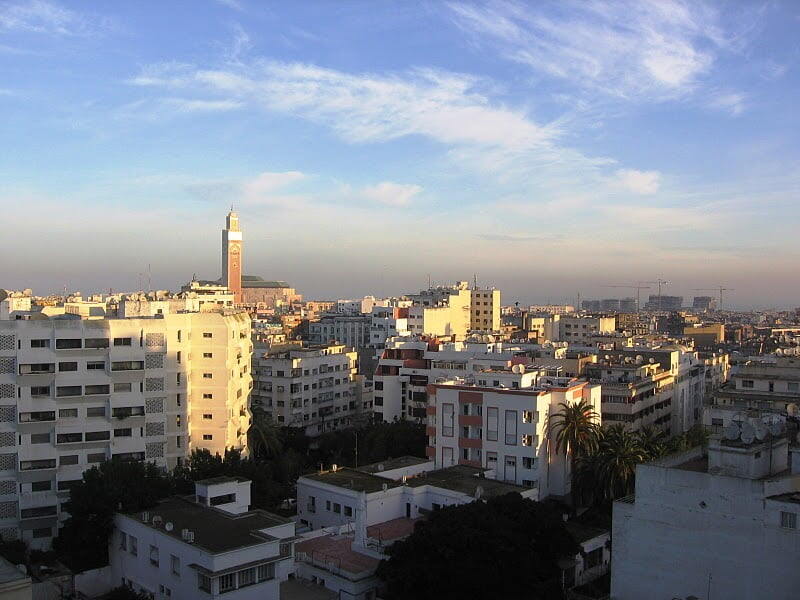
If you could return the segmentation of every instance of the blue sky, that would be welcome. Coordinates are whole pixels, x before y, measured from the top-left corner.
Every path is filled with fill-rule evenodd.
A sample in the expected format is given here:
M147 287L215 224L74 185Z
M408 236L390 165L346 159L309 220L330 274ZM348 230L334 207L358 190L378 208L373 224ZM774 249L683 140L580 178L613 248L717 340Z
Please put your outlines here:
M229 204L237 205L245 233L246 271L291 282L309 297L396 294L421 288L429 274L436 281L472 278L502 287L508 300L541 301L617 295L603 285L664 278L672 281L666 291L691 296L695 287L734 286L731 299L740 306L800 304L795 235L798 224L800 6L792 2L396 2L258 2L247 0L111 3L0 0L0 194L5 224L0 241L0 286L45 292L58 289L133 289L150 263L155 287L176 288L195 273L204 278L219 275L219 231Z

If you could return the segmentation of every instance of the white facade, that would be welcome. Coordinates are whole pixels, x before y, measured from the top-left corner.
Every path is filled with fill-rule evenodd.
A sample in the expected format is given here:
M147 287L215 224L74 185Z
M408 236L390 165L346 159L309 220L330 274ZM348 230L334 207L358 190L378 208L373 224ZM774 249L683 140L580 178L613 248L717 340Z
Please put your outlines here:
M364 296L363 298L357 299L340 299L336 301L336 312L346 315L356 316L360 315L371 314L376 307L388 307L389 301L385 299L380 299L373 296Z
M733 600L790 600L798 597L797 554L800 543L798 516L800 512L800 475L780 473L787 468L787 441L779 438L751 444L711 439L707 457L698 449L637 468L635 495L615 502L613 520L613 559L611 597L620 600L639 600L645 598L723 598Z
M340 315L327 315L320 318L320 320L309 323L309 339L312 344L340 344L357 349L367 347L370 343L370 331L372 319L369 315L350 316Z
M553 334L558 336L552 339L560 341L579 342L588 339L600 333L609 333L614 331L616 326L616 321L614 317L571 316L565 315L561 315L557 322L557 327L553 327Z
M125 585L158 599L173 598L177 600L223 597L238 600L279 600L279 582L285 581L294 570L293 557L294 523L263 511L237 510L234 514L226 511L223 503L214 508L199 504L191 499L173 498L161 502L153 509L135 514L116 514L115 529L109 545L110 571L110 587ZM217 483L213 481L203 489L209 498L227 498L225 482Z
M308 435L314 435L351 425L356 417L371 409L370 400L364 398L361 392L362 381L357 376L357 354L351 349L341 344L305 348L280 348L256 354L253 359L253 369L255 385L252 397L252 406L266 411L276 424L294 427L303 427Z
M80 479L84 470L113 457L134 460L148 460L171 469L197 447L221 453L230 446L246 451L246 436L250 421L248 398L251 385L250 364L250 322L246 313L186 313L146 319L50 319L0 322L0 534L4 538L21 537L34 548L47 548L62 513L61 501L71 482Z
M4 290L0 289L0 320L4 320L15 319L19 313L31 312L32 304L31 290L27 290L20 292Z
M489 477L536 490L538 500L553 496L565 497L571 493L570 458L556 449L547 432L547 420L556 418L561 403L573 403L585 399L599 413L601 395L599 386L582 381L541 376L538 372L493 371L476 372L477 385L467 385L462 380L431 385L428 399L428 420L426 430L428 437L428 456L435 460L437 467L445 468L456 463L487 469Z
M369 346L375 348L378 356L385 347L388 339L399 336L407 336L411 334L408 328L408 310L405 308L391 307L374 307L371 316Z

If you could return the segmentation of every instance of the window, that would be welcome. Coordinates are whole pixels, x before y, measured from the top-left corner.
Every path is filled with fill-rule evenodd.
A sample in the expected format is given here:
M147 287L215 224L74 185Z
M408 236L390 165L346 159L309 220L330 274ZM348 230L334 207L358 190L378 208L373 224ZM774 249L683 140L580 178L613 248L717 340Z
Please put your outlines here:
M333 506L333 512L339 514L341 513L341 505L338 503L334 503Z
M52 536L52 528L48 527L42 528L35 528L32 530L33 538L46 538Z
M56 339L56 349L78 349L82 348L82 340L79 338L75 339L69 338L62 339Z
M88 338L84 340L84 348L109 348L109 340L105 338Z
M74 443L79 443L83 441L83 434L80 432L74 432L72 433L58 433L56 438L57 444Z
M752 380L742 380L742 387L745 388L753 388L754 386L754 381Z
M202 337L208 339L213 338L213 334L210 332L204 332Z
M170 555L171 567L171 573L176 576L180 577L180 558L174 555Z
M110 439L110 431L97 431L95 432L86 432L85 437L85 441L89 442L90 441L102 441Z
M505 445L517 445L517 411L513 410L505 410Z
M213 378L213 374L211 373L203 373L203 378L207 379L211 379Z
M36 481L31 483L31 491L35 492L40 491L48 491L52 490L52 480L46 480L44 481Z
M522 416L522 422L525 423L530 423L534 422L534 413L531 411L523 411Z
M722 427L723 425L723 419L721 418L712 418L711 421L711 425L713 426Z
M207 352L208 353L203 353L203 358L213 358L213 353Z
M50 348L50 339L32 339L30 342L30 348Z
M236 588L235 587L236 573L224 575L218 578L219 588L219 592L222 593L230 591Z
M206 420L212 420L213 418L213 414L211 413L204 413L203 415L203 419Z
M211 588L212 580L211 578L203 574L198 573L198 588L202 590L207 592L211 592Z
M50 443L50 433L40 433L36 434L31 434L31 444L43 444Z
M73 372L78 370L78 363L73 361L68 362L59 362L58 365L59 372Z
M797 529L797 514L792 512L787 512L781 511L780 515L781 523L781 528L793 529Z
M446 403L442 405L443 410L442 421L442 435L446 437L452 437L454 434L454 417L455 409L453 403Z
M326 503L326 510L330 512L331 510L331 501L327 500Z
M256 581L256 568L249 568L238 572L238 584L240 588L246 586L254 584Z
M203 399L213 399L213 394L211 393L203 393Z
M532 435L523 435L522 438L522 445L525 446L533 446L534 444L534 436Z
M267 564L258 566L257 571L258 581L261 582L274 578L274 563Z
M531 457L523 457L522 462L523 468L528 469L533 469L535 466L535 459Z
M125 338L119 337L121 338L114 338L113 343L114 346L131 346L132 344L132 338L129 337Z
M111 370L115 371L144 370L144 361L113 361L111 366Z
M487 407L487 441L498 441L498 407Z
M134 556L138 556L138 542L137 538L131 535L130 537L129 535L129 549L130 553Z
M344 515L350 517L353 515L352 507L348 506L344 506Z
M789 382L788 381L787 386L788 391L792 392L796 392L800 391L800 385L796 382Z
M77 465L79 461L79 455L63 455L59 457L59 462L60 466Z
M86 385L84 391L84 395L106 395L110 393L110 386L106 384L101 385Z
M78 408L69 408L67 409L59 409L58 414L58 418L78 418Z
M119 549L126 551L127 551L127 534L124 532L120 531L120 540Z
M56 397L64 397L77 396L81 395L82 391L82 386L79 385L75 386L58 386L56 389Z
M103 361L88 361L87 364L87 370L104 370L105 368L105 362Z
M87 407L87 417L106 417L106 407Z
M92 453L87 455L87 462L91 464L104 462L106 459L106 455L103 451L103 453Z
M32 386L30 389L30 395L33 397L45 397L50 395L50 386Z
M116 393L123 393L132 391L132 387L131 383L114 383L113 391Z
M118 429L114 429L114 437L132 437L132 429L130 428L122 428Z
M213 440L213 435L211 434L203 434L203 440L205 441L209 441Z
M156 546L150 545L149 550L149 560L151 564L155 566L159 566L159 551Z
M40 460L20 461L20 470L23 471L45 469L51 469L56 468L56 463L55 459L44 459Z
M21 423L30 422L38 422L55 421L55 411L36 411L38 412L20 413L19 416L19 420Z

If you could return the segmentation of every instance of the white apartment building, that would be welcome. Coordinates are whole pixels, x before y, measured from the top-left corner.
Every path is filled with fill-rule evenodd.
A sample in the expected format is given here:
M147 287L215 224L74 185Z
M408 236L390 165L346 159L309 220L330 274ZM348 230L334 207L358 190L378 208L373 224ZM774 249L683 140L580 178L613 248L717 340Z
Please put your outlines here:
M31 311L32 305L32 294L31 290L19 291L13 291L0 289L0 321L12 319L16 319L18 314Z
M309 322L309 342L316 345L335 344L340 344L357 349L369 347L372 317L368 315L351 316L343 315L324 315L317 321Z
M345 345L326 345L305 347L277 347L267 350L260 349L253 357L253 374L255 382L252 398L252 407L266 411L272 418L273 422L280 425L304 428L306 434L311 436L352 425L363 414L371 411L371 400L362 393L363 382L357 375L357 353Z
M792 356L781 356L763 360L749 360L742 364L737 364L731 369L729 381L714 392L710 405L706 407L702 423L716 431L729 424L732 418L739 413L758 415L770 413L793 416L800 414L800 358Z
M336 301L336 312L346 315L356 316L360 315L371 314L374 308L383 307L388 307L389 301L385 299L380 299L373 296L364 296L363 298L357 299L340 299Z
M198 599L223 597L238 600L280 600L280 584L294 571L293 547L295 538L295 525L291 520L259 510L249 510L250 481L221 477L197 482L195 497L175 497L162 501L152 509L134 514L116 514L115 529L109 545L110 564L107 568L109 588L124 585L153 598Z
M458 464L486 469L488 477L536 490L538 500L550 496L567 497L571 491L570 459L565 454L556 452L554 444L547 434L547 419L556 419L560 404L586 400L600 413L600 386L577 380L544 376L537 370L527 371L523 365L517 365L511 370L488 370L475 373L473 381L459 380L430 385L428 394L427 455L434 460L439 469Z
M148 319L93 319L59 318L0 322L0 534L4 539L21 537L33 548L48 548L62 513L61 503L72 481L80 479L84 470L108 459L147 460L172 469L196 447L222 453L229 447L245 450L250 420L248 398L251 385L250 362L250 320L246 313L176 313Z
M752 436L740 439L711 438L706 455L700 448L637 467L635 495L615 501L613 511L613 565L611 583L611 598L622 600L689 598L723 598L731 600L790 600L798 597L797 550L800 540L798 525L800 510L800 474L788 472L787 438L766 433L762 439Z
M390 306L388 307L374 307L371 316L369 346L374 349L375 347L378 357L386 346L387 339L399 336L407 336L411 334L408 328L408 308Z
M575 316L563 314L555 322L558 326L553 328L554 340L570 342L581 342L601 333L610 333L615 331L616 323L615 317L611 316L593 316L577 315Z

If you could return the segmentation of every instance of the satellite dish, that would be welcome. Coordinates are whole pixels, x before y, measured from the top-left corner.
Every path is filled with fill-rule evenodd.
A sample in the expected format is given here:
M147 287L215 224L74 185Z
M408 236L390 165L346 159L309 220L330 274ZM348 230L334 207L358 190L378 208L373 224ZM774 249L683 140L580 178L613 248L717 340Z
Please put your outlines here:
M767 435L769 434L769 430L767 426L763 423L757 423L755 426L755 435L758 440L762 440L766 439Z
M749 423L745 422L742 426L741 435L741 441L745 444L750 444L754 441L755 437L755 428Z
M769 429L770 433L774 436L780 436L784 431L784 426L783 422L779 420L775 420L769 425Z
M738 439L740 435L740 430L739 426L736 422L732 421L725 427L724 432L725 438L732 441Z

